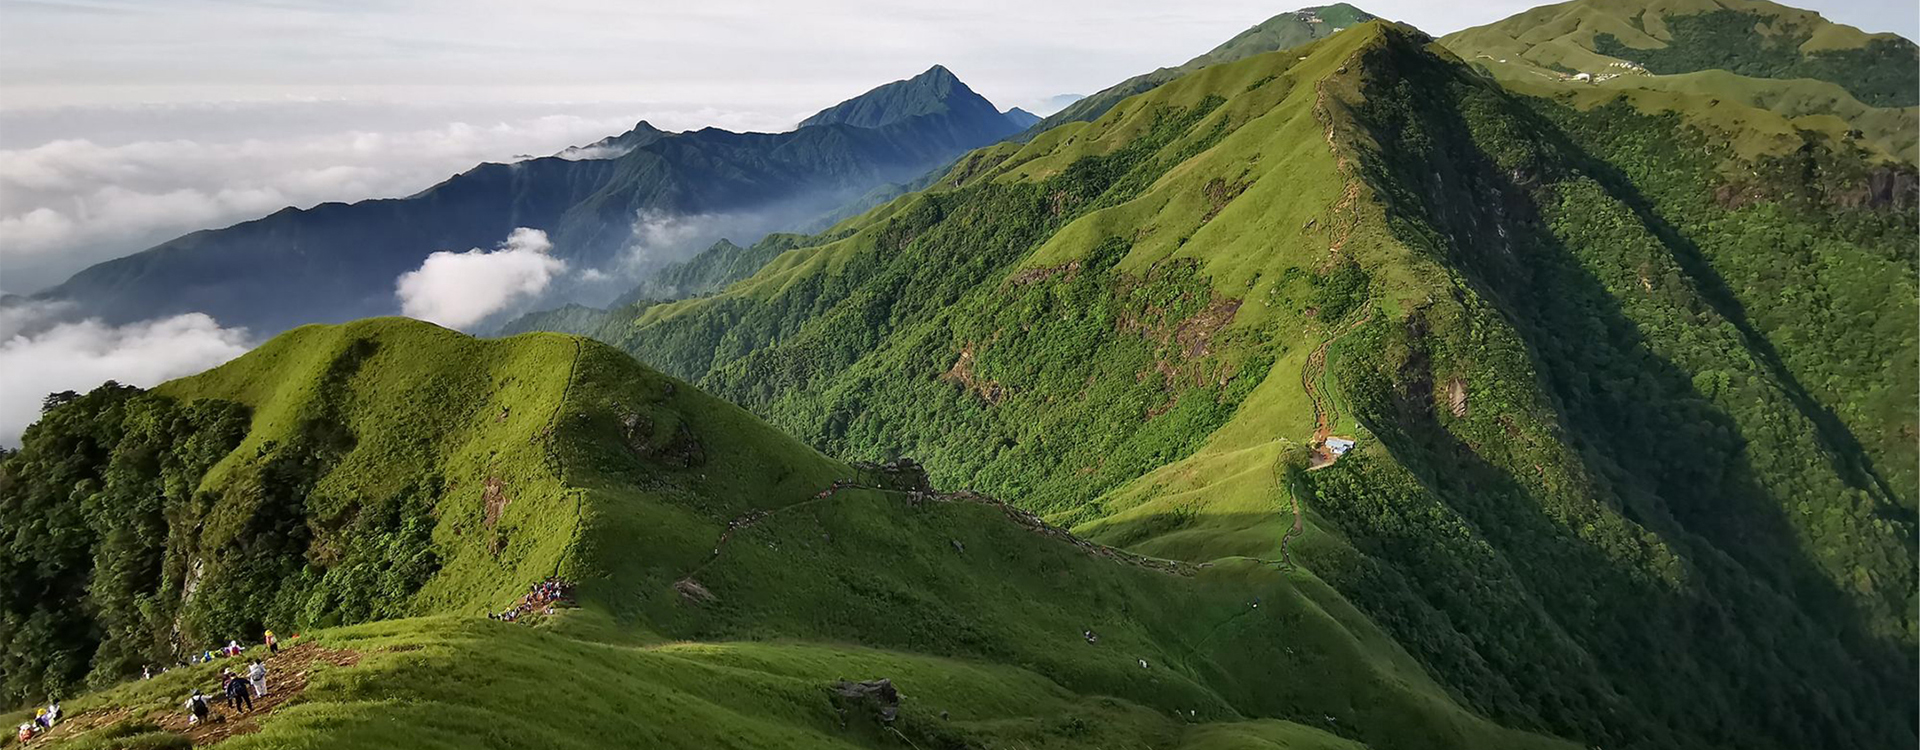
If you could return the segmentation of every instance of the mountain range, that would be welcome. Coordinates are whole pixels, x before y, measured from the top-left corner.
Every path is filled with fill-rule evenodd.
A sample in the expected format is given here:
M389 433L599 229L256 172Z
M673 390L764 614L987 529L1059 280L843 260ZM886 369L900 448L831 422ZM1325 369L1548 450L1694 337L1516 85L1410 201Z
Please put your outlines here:
M577 267L618 275L651 270L651 254L671 257L683 249L650 247L635 225L687 221L703 245L725 236L758 236L772 230L807 223L884 184L908 181L968 150L1017 132L1027 118L997 110L942 66L876 89L811 117L798 129L783 133L736 133L714 128L670 134L641 121L632 131L557 156L478 166L410 197L287 209L223 229L196 232L139 253L92 266L35 298L71 304L112 324L197 311L265 335L306 323L335 322L399 312L394 281L434 252L492 248L519 227L543 230L553 241L553 256Z
M1920 564L1920 335L1920 174L1889 126L1905 108L1866 83L1906 75L1900 44L1763 2L1577 0L1441 38L1370 16L1272 51L1265 39L1348 5L1291 13L1109 103L1015 135L1010 112L877 90L794 132L860 132L964 112L1000 118L1003 135L924 174L868 189L869 207L819 230L714 244L602 308L575 305L522 317L493 340L394 317L297 328L212 371L157 386L56 394L0 471L0 534L0 694L21 704L48 690L89 689L44 743L58 747L253 747L1340 748L1856 748L1920 743ZM214 684L221 661L127 682L145 664L268 630L303 635L266 663L288 686L264 710L190 728L177 708L186 690ZM1777 77L1731 53L1786 44L1834 80ZM1730 53L1712 68L1658 57L1703 37ZM524 595L545 581L572 594L554 611Z

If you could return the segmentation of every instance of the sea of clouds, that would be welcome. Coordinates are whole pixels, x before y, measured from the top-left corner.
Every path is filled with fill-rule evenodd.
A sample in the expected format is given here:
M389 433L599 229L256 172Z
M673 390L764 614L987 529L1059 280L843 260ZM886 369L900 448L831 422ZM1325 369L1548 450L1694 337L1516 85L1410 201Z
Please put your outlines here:
M206 314L192 313L113 327L91 318L73 319L73 311L59 304L21 303L0 307L0 446L17 446L23 429L39 418L41 402L47 394L68 390L86 392L110 380L132 385L149 386L214 367L246 352L254 345L245 329L224 328Z
M455 122L398 131L345 130L223 140L189 138L147 139L116 143L85 137L62 138L26 147L0 150L0 274L0 290L25 294L58 282L88 265L135 252L193 230L225 226L286 207L409 195L484 161L507 161L526 154L547 154L623 131L634 123L627 118L552 115L483 124Z
M0 292L29 295L97 262L130 254L191 231L224 226L291 206L409 195L480 163L551 154L627 131L644 111L658 126L680 128L719 122L742 126L779 125L714 110L635 107L632 103L461 108L321 101L94 106L0 110ZM148 387L220 364L259 344L258 337L202 314L178 315L115 327L71 306L14 298L0 301L0 446L15 446L48 392L89 390L108 380ZM463 330L494 314L528 303L567 270L538 231L525 230L505 239L498 248L438 252L396 284L396 294L407 313Z
M0 110L0 293L27 294L58 283L86 266L139 251L194 230L223 227L287 207L410 195L483 162L504 162L565 152L572 158L612 157L615 150L578 148L631 129L642 116L660 128L681 129L717 124L725 127L779 129L789 125L785 117L717 108L650 103L565 103L506 105L401 105L338 101L302 101L90 106Z

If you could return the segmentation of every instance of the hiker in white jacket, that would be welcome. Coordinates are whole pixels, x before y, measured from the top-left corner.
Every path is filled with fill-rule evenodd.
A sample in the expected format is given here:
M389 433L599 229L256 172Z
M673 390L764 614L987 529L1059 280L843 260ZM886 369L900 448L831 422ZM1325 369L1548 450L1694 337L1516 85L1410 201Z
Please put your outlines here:
M262 663L257 659L252 662L247 671L247 678L258 697L267 696L266 671Z

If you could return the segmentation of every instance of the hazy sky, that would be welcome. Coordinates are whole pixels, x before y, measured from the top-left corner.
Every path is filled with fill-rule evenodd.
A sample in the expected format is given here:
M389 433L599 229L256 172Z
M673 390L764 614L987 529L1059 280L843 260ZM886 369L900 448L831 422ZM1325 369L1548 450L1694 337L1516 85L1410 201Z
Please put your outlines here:
M1147 69L1183 60L1276 13L1292 9L1291 3L1241 0L1183 3L1161 0L945 0L933 4L896 0L673 0L0 0L0 94L6 105L347 97L416 101L609 101L712 102L778 116L818 108L850 92L942 62L995 101L1016 105L1061 92L1085 93ZM1368 10L1440 34L1504 17L1534 4L1524 0L1386 0L1359 4ZM1874 31L1890 30L1913 36L1920 17L1915 0L1798 0L1832 18Z

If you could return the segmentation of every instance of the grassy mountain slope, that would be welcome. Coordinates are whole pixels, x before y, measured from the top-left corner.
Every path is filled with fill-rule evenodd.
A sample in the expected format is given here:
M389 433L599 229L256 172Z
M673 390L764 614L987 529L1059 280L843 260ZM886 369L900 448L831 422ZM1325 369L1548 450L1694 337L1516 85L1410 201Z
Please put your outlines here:
M103 513L97 500L46 498L51 508L21 507L22 487L87 491L89 478L40 470L67 455L74 423L109 395L150 408L226 409L247 415L228 452L162 509L167 559L185 555L198 583L136 577L151 604L184 597L182 647L224 637L255 638L262 626L307 637L268 667L289 681L292 660L325 655L286 689L302 691L270 715L247 717L236 747L514 746L879 747L901 736L920 746L1232 747L1263 738L1321 747L1569 748L1569 744L1498 726L1467 711L1369 620L1311 574L1244 560L1200 568L1131 556L1076 540L1030 515L984 498L866 488L819 493L840 478L888 486L884 477L825 458L732 407L648 370L602 344L543 333L485 342L412 321L391 319L295 330L224 367L141 394L106 389L52 408L19 453L0 465L6 517ZM189 687L207 688L220 665L207 663L67 701L69 723L39 746L111 746L123 735L161 747L188 730L176 706ZM908 698L895 730L835 713L824 692L836 678L891 678ZM579 582L580 608L526 627L477 618L554 572ZM62 687L61 675L28 675L13 666L57 644L9 636L6 688L15 700ZM367 522L399 486L421 494L396 510L402 527L425 527L414 551ZM168 441L116 442L111 431L89 433L121 466L195 445ZM169 643L129 645L121 663L93 662L93 683L108 684L141 662L170 661ZM0 553L7 582L48 567L32 540L10 537ZM376 598L374 617L442 613L329 630L363 592ZM383 577L393 561L433 558L412 594ZM259 464L309 473L294 493L251 479ZM49 599L9 596L0 623L34 622ZM126 559L106 533L91 540L95 570L114 569ZM71 611L96 611L87 576L71 570L47 581L89 588ZM555 701L570 705L563 731L552 722Z
M1834 138L1859 138L1889 157L1913 163L1920 98L1920 49L1895 34L1871 34L1825 20L1816 13L1765 2L1583 0L1532 9L1499 22L1450 34L1441 41L1451 50L1510 84L1541 91L1557 86L1594 98L1593 87L1631 98L1644 109L1679 111L1705 123L1735 121L1739 126L1790 134L1794 128L1826 132ZM1731 101L1777 114L1790 122L1751 124L1753 113L1715 111ZM1592 80L1573 80L1584 73Z
M710 242L724 236L751 237L805 223L883 185L908 181L964 152L1018 131L1006 117L941 68L841 104L873 127L834 121L783 133L735 133L713 128L670 135L641 124L600 160L551 157L476 167L413 196L287 209L227 228L196 232L133 255L92 266L37 297L75 302L90 313L115 322L198 311L223 322L269 335L305 323L342 321L399 312L394 280L434 252L494 247L515 227L541 228L553 238L555 255L582 269L615 267L634 237L635 222L706 215Z
M1134 77L1078 100L1027 129L1027 135L1034 135L1066 123L1095 120L1126 98L1149 91L1167 82L1206 66L1243 59L1252 56L1295 47L1374 18L1369 14L1344 2L1330 5L1309 7L1278 15L1246 30L1213 49L1178 66L1160 69Z
M691 446L717 460L751 452L763 473L743 472L717 484L742 493L802 492L834 475L835 465L759 426L736 409L675 387L603 347L547 334L489 343L414 321L390 319L295 330L220 368L147 391L111 386L50 409L5 465L7 517L49 519L44 526L12 527L6 565L9 648L6 691L14 699L88 677L106 680L204 644L259 631L267 622L303 627L422 612L471 611L504 605L533 581L564 571L582 527L580 491L564 479L553 433L571 429L577 398L623 388L634 433L622 441L662 440L653 462L687 462L673 451ZM140 560L115 571L115 590L101 589L103 572L124 560ZM678 399L699 416L682 418L667 405ZM60 641L62 648L28 648L37 639ZM714 433L695 445L676 435Z
M1552 70L1568 69L1597 75L1621 70L1619 63L1632 63L1653 74L1676 74L1718 69L1756 78L1811 78L1837 83L1869 105L1903 107L1920 104L1920 72L1915 71L1916 46L1895 34L1866 34L1852 27L1831 23L1817 13L1757 0L1576 0L1536 8L1496 23L1452 33L1442 41L1468 58L1481 53Z
M1719 70L1663 76L1639 76L1611 80L1594 87L1572 87L1573 95L1585 105L1623 99L1646 111L1681 113L1700 125L1747 133L1744 146L1754 155L1767 152L1778 153L1800 147L1802 131L1814 132L1834 141L1852 141L1890 161L1916 162L1920 151L1920 108L1878 108L1862 104L1835 84L1807 79L1772 81L1745 77ZM1513 82L1514 87L1544 94L1556 87L1552 82Z
M876 208L715 296L648 306L597 330L644 360L698 382L834 454L922 457L939 481L1003 494L1099 540L1154 555L1198 561L1291 556L1368 614L1462 700L1502 722L1605 746L1833 747L1911 742L1911 711L1887 697L1913 693L1913 352L1914 170L1847 142L1802 133L1795 148L1743 150L1738 122L1713 126L1624 103L1516 96L1415 32L1372 23L1296 51L1203 68L1086 122L969 154L934 188ZM1307 444L1319 419L1362 446L1330 468L1304 472Z

